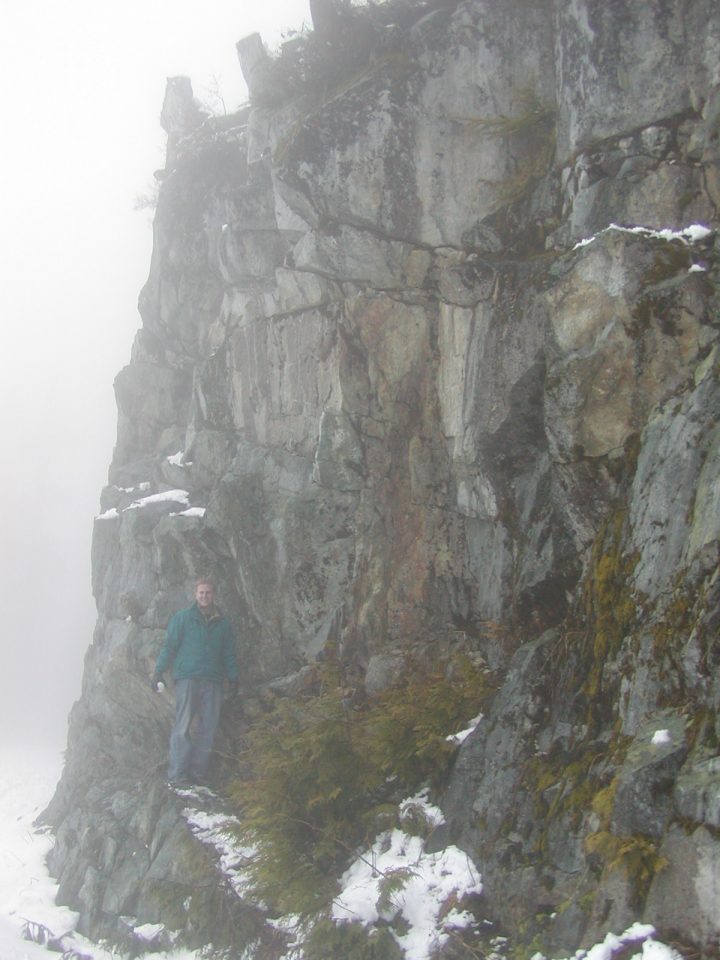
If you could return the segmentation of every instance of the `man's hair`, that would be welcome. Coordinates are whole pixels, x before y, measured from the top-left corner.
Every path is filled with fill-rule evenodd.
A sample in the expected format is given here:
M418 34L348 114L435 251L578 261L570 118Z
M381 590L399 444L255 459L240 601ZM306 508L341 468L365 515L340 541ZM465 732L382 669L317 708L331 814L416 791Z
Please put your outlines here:
M201 585L208 585L214 589L216 588L215 581L209 576L201 576L196 580L195 585L195 590Z

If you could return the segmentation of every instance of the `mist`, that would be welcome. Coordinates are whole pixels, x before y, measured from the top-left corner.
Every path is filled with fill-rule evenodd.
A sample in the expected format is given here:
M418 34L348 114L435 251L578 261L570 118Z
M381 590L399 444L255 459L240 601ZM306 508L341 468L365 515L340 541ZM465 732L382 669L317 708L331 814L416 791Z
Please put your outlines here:
M256 6L221 0L126 0L122 2L28 0L4 5L0 17L4 48L0 63L0 79L5 96L4 146L0 156L0 211L2 218L0 433L2 437L0 574L5 592L0 679L0 740L63 748L69 709L80 693L83 655L91 642L96 613L90 587L91 530L115 441L116 413L112 382L128 358L138 324L137 298L148 272L152 240L150 214L134 207L152 189L152 171L162 165L165 139L158 120L167 76L190 75L196 96L214 109L235 109L247 96L235 54L235 41L256 30L271 47L281 41L281 34L310 22L308 0L279 0Z

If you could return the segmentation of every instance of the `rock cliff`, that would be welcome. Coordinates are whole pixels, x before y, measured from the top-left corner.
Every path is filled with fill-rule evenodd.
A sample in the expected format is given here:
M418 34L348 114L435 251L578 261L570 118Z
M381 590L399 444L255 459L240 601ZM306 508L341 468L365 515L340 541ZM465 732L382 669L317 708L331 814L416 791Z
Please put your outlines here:
M289 40L273 59L255 35L237 45L252 102L234 116L208 117L195 106L187 80L170 80L162 117L169 145L154 225L154 249L131 361L117 376L118 438L93 542L93 584L99 620L86 660L82 695L72 712L65 772L47 816L58 837L50 864L86 935L130 940L137 924L160 923L191 945L215 944L256 960L285 956L287 938L260 903L236 895L183 818L183 801L163 783L172 698L152 695L148 681L169 615L187 603L196 574L212 573L237 632L244 702L225 708L215 774L218 785L232 779L247 727L273 697L291 696L328 660L338 665L354 703L381 697L409 664L467 654L488 671L495 691L434 795L446 818L427 843L430 850L456 845L477 863L485 889L474 917L521 948L568 952L638 921L653 923L668 941L711 957L719 945L720 702L720 443L718 206L720 202L720 8L711 0L541 0L530 5L519 0L389 0L371 5L314 4L315 31ZM398 946L388 946L353 956L395 957ZM452 940L439 955L461 956Z

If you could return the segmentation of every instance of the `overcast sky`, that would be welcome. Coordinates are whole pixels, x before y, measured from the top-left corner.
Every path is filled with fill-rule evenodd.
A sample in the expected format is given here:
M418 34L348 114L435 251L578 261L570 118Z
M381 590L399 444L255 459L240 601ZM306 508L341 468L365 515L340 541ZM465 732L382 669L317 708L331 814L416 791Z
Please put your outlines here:
M0 82L4 101L2 146L0 150L0 321L3 327L0 360L0 508L2 512L0 562L3 590L0 674L0 737L22 740L30 736L65 744L67 712L80 691L83 655L91 640L96 611L90 593L90 537L115 438L116 412L111 382L127 360L139 319L135 305L150 264L151 234L149 214L133 210L137 197L149 190L164 154L164 136L158 122L167 76L190 75L198 99L212 99L217 82L229 110L247 99L235 52L235 41L256 30L271 47L281 42L281 34L310 22L308 0L267 0L258 4L233 0L4 0L0 10Z

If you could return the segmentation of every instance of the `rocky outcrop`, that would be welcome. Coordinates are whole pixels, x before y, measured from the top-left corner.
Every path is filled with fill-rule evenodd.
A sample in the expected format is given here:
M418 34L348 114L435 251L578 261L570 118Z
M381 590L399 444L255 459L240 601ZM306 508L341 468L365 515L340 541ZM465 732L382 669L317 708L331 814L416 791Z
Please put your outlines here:
M463 744L439 800L448 820L432 842L458 844L484 873L485 918L516 939L544 936L547 950L572 950L638 919L654 923L674 941L711 955L717 943L718 615L720 542L718 288L720 17L713 2L537 3L442 0L365 7L330 4L315 34L290 40L278 58L268 57L257 37L238 45L253 102L234 117L206 118L195 107L189 85L172 80L162 115L170 143L155 221L151 272L139 302L143 322L128 365L117 377L118 439L92 547L98 626L87 656L82 697L72 712L66 771L47 816L58 834L52 861L62 899L79 909L84 933L119 936L118 917L165 924L193 944L231 945L260 960L282 955L284 938L214 878L212 858L185 829L179 800L161 787L171 699L152 695L147 681L169 615L185 603L195 575L212 572L239 639L245 706L225 708L216 774L221 782L244 726L265 692L298 686L308 666L333 654L364 696L386 689L408 652L426 658L451 647L484 658L499 687L487 715Z

